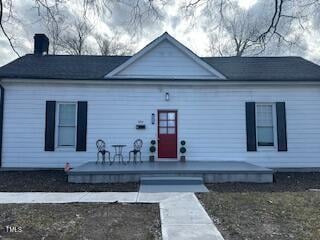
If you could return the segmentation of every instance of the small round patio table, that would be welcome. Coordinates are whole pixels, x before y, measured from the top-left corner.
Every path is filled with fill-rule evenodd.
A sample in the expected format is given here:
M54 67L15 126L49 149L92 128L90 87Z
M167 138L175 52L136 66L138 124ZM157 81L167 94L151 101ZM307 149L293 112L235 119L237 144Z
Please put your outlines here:
M115 154L113 158L114 162L117 158L119 160L119 164L121 161L121 163L126 164L124 161L123 154L122 155L123 148L127 145L118 144L114 145L111 146L115 148Z

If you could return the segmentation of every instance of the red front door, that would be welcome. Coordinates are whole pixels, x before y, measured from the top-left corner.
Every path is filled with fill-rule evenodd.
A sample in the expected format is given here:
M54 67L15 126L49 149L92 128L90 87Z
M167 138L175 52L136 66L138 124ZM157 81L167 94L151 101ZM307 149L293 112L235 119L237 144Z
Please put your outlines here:
M158 158L177 158L177 111L171 110L159 110L158 113Z

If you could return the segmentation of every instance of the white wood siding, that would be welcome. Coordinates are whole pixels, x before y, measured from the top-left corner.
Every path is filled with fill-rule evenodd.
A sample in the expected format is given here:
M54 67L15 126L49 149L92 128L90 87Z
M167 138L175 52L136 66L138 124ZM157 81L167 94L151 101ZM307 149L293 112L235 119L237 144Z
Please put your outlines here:
M289 87L279 86L275 87L259 86L197 86L131 86L68 84L39 84L5 83L5 99L3 145L3 167L63 167L66 162L70 162L72 166L95 160L96 156L95 140L102 138L107 142L108 150L113 151L111 144L128 144L124 150L126 158L134 139L141 138L144 142L142 155L144 160L148 160L148 152L150 140L157 139L157 125L151 125L151 113L157 113L157 109L178 109L178 139L187 141L187 160L204 161L241 160L268 167L320 167L320 88L315 86L305 87ZM82 152L58 149L53 152L44 152L45 104L46 100L67 101L88 101L88 125L87 152ZM288 145L288 152L266 151L246 152L245 101L269 102L286 101ZM136 130L135 125L140 119L146 123L146 130ZM165 101L165 92L170 92L170 101Z
M169 42L167 41L163 41L155 48L138 59L115 76L130 77L146 77L150 76L177 78L208 77L208 78L217 77L197 63L195 61Z

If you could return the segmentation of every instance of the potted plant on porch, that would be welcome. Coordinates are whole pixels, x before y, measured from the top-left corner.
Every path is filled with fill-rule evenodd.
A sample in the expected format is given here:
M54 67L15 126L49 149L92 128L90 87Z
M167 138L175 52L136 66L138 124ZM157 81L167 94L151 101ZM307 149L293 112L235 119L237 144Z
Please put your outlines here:
M152 162L156 159L155 158L154 153L156 152L156 148L155 144L156 146L156 142L155 140L151 140L151 145L149 149L150 151L149 161Z
M186 160L186 158L185 154L187 150L186 149L185 144L186 146L186 142L187 141L183 140L179 143L181 144L180 151L180 161L185 162Z

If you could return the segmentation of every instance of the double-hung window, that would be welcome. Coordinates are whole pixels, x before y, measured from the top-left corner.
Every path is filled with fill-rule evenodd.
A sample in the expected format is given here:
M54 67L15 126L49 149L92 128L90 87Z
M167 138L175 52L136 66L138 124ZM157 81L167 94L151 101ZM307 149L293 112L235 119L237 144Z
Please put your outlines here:
M263 103L259 104L256 104L256 118L257 146L260 147L272 147L276 146L276 132L275 125L276 127L275 117L276 113L275 112L275 106L273 103L269 103L261 104Z
M76 103L58 103L57 130L57 143L58 147L75 147L76 137L76 115L77 107Z

